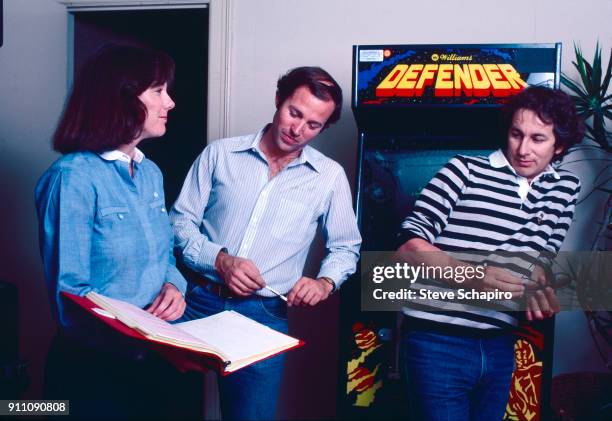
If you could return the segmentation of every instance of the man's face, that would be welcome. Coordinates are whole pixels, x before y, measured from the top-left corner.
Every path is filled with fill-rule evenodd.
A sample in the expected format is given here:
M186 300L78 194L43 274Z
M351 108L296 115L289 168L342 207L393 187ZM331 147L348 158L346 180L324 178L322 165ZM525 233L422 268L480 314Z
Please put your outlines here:
M334 103L332 100L326 101L319 99L311 93L307 86L301 86L295 90L293 94L289 97L281 104L277 104L277 110L274 116L270 132L273 145L277 150L284 154L290 154L300 150L320 133L326 122L333 112L334 108Z
M553 131L553 125L544 123L533 111L526 109L519 109L514 114L510 128L508 132L508 139L505 154L509 162L517 173L531 181L545 170L545 169L556 155L562 152L563 148L555 146L556 140Z

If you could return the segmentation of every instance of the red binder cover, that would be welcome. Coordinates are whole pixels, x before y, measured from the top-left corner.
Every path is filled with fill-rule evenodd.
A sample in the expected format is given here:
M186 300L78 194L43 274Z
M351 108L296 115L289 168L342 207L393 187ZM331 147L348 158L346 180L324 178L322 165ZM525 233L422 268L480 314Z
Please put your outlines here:
M164 356L174 367L183 372L188 371L205 371L209 369L214 369L220 374L224 376L232 373L227 371L226 372L224 363L217 355L185 348L176 345L163 342L145 336L136 330L126 325L114 317L110 317L100 313L97 311L105 311L87 298L62 291L62 295L83 309L88 313L120 333L129 337L146 342L147 346ZM287 351L298 348L304 345L304 341L300 340L296 345L258 360L261 361Z

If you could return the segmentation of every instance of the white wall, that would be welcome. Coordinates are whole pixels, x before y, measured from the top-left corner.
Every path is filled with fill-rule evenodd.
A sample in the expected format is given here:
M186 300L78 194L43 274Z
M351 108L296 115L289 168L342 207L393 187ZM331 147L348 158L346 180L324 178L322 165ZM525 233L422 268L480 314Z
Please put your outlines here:
M21 356L30 362L34 381L31 393L37 394L43 352L50 338L52 326L38 249L37 229L33 193L37 179L56 157L50 146L50 138L62 108L66 89L66 57L67 23L65 9L55 2L46 0L4 0L4 43L0 50L0 153L2 161L0 168L0 195L2 202L0 209L0 253L2 260L0 267L0 279L18 284L20 296Z
M350 181L354 173L356 129L349 106L351 91L351 49L354 44L512 43L563 42L563 70L569 72L573 55L572 46L575 41L582 44L584 52L590 57L598 37L607 52L612 44L612 32L610 24L612 16L612 0L587 0L579 2L571 0L519 0L511 2L484 0L440 0L428 2L401 0L374 1L370 0L233 0L231 58L230 135L248 133L259 128L262 123L270 120L274 110L274 92L276 79L287 69L302 65L318 65L329 71L342 86L346 100L343 119L314 144L347 167Z

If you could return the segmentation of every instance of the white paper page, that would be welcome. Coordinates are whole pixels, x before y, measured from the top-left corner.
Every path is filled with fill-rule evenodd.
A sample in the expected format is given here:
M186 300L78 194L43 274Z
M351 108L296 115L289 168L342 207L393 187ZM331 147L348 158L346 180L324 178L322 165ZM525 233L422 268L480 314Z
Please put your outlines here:
M200 340L171 324L129 303L96 294L93 298L93 300L99 299L108 304L114 309L117 314L124 315L127 319L123 322L132 327L136 326L144 332L148 334L184 342L191 344L201 344ZM118 317L121 321L121 316Z
M298 343L298 340L269 328L246 317L234 311L225 311L220 313L204 318L176 324L175 326L190 334L223 351L230 361L234 361L254 355L268 352L272 349L290 346Z

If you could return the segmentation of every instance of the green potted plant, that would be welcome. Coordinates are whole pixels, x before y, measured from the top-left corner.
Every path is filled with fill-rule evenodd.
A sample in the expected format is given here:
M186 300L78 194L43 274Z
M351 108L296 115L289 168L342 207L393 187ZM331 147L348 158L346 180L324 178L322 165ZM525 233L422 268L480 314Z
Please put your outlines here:
M598 42L592 63L588 62L584 57L580 47L574 44L576 60L572 62L580 77L579 81L571 80L566 74L562 74L561 81L568 89L576 104L578 112L585 119L586 131L586 136L593 140L608 152L612 151L611 144L611 133L606 128L606 119L612 119L612 94L608 94L608 90L612 76L612 53L608 62L606 72L602 72L601 49ZM589 124L590 117L593 121Z
M590 419L609 419L612 402L609 392L612 382L612 312L609 305L612 298L612 288L609 281L610 262L609 253L612 243L612 163L611 133L606 128L606 121L612 119L612 95L608 94L612 76L612 54L605 73L602 68L601 49L597 42L593 59L591 63L585 59L579 46L574 45L575 59L572 63L579 76L577 81L570 79L566 73L562 74L561 81L574 100L579 113L585 120L586 136L590 141L572 147L559 166L571 170L582 180L582 191L575 211L573 228L579 227L580 236L566 250L585 252L565 254L565 258L556 262L559 266L555 272L557 281L563 280L568 284L564 294L565 301L572 303L568 308L579 303L586 317L588 331L593 339L592 347L585 345L581 352L598 353L609 372L601 372L590 369L556 375L552 383L552 401L556 402L555 411L558 420L584 417ZM588 415L583 414L585 410L591 411ZM580 320L569 318L564 320Z

